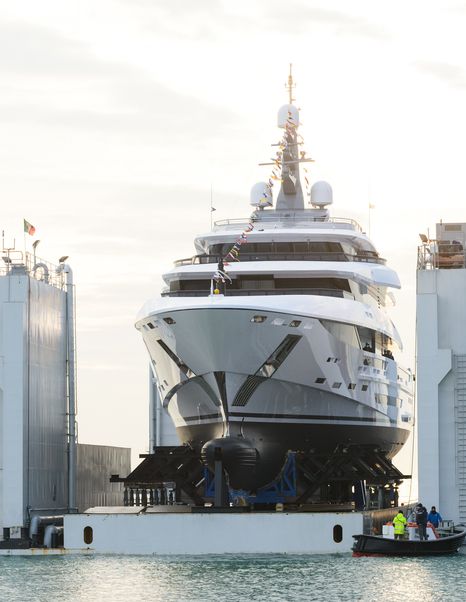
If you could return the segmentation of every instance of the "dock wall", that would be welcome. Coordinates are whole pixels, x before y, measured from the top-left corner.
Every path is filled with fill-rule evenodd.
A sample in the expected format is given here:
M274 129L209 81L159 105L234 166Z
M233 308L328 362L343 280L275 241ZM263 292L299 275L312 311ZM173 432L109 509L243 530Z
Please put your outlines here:
M417 413L419 500L429 509L434 504L443 517L458 522L466 522L466 279L466 269L439 269L417 270Z

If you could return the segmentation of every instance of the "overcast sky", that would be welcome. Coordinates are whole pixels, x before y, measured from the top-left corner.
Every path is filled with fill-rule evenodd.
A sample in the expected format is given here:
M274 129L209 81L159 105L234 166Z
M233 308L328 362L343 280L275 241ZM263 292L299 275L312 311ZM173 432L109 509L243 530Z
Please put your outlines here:
M66 0L17 0L0 4L0 227L21 245L23 216L36 227L40 256L53 262L66 253L75 275L78 302L79 428L80 442L132 446L134 454L147 451L147 357L133 320L144 300L160 293L162 273L176 259L193 254L192 238L210 227L210 188L212 184L216 219L249 216L249 187L268 175L257 163L270 158L270 144L277 141L276 112L287 99L284 87L290 61L294 64L297 104L301 108L302 132L313 163L311 180L327 179L335 189L332 215L353 217L368 229L368 201L376 205L371 216L371 235L380 252L399 273L403 286L392 314L405 342L407 364L413 366L416 250L419 232L433 231L436 221L465 221L466 67L466 2L454 1L416 1L248 0Z

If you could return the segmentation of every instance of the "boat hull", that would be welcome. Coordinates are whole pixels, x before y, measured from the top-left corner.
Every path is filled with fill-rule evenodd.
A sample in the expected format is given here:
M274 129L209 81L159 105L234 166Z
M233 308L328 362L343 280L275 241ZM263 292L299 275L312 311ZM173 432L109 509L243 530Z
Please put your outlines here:
M353 556L423 556L452 554L457 552L465 540L466 535L466 531L462 531L449 536L426 541L395 540L378 536L364 535L362 534L353 536L356 541L353 546Z
M406 430L383 427L340 426L320 424L299 424L287 422L276 423L250 422L245 417L244 421L229 424L229 433L231 437L245 438L258 452L255 483L255 488L263 486L275 479L286 461L287 451L310 452L322 456L331 456L336 450L346 446L357 446L380 451L382 442L387 451L383 454L390 459L402 446L409 435ZM198 451L209 441L226 435L223 422L216 423L192 425L178 428L177 433L181 442L186 443Z
M226 436L246 438L257 450L260 476L256 486L262 486L278 475L288 450L331 454L339 446L371 446L391 458L399 451L409 435L411 426L402 420L403 411L409 415L410 392L399 379L396 362L383 358L374 359L373 365L367 365L364 351L330 333L312 306L314 300L309 298L309 315L255 307L224 307L228 300L214 306L198 307L183 307L169 311L164 307L147 315L139 323L157 378L161 400L173 420L181 442L200 450L208 440ZM257 323L257 316L266 317ZM319 299L320 313L324 310Z

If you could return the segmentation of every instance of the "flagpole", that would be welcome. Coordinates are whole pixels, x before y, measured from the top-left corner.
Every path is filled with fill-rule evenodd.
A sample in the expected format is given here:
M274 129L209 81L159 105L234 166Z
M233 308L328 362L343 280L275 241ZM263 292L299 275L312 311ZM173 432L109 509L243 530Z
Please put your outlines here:
M213 224L213 197L212 182L210 185L210 230L212 230Z

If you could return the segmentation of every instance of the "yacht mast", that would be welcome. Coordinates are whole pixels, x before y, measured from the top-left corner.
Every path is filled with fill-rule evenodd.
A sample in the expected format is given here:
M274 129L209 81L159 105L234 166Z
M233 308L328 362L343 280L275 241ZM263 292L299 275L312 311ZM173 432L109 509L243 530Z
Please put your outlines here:
M284 107L280 110L279 117L281 112L285 110L287 113L287 123L293 127L286 127L286 132L285 137L287 144L282 156L282 184L277 198L276 207L277 210L304 210L304 197L301 185L299 171L299 163L300 161L298 143L298 136L299 116L297 108L293 104L294 99L293 92L297 85L293 82L292 69L292 64L290 64L290 69L287 84L284 84L288 91L288 96L289 104Z

